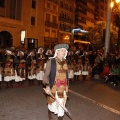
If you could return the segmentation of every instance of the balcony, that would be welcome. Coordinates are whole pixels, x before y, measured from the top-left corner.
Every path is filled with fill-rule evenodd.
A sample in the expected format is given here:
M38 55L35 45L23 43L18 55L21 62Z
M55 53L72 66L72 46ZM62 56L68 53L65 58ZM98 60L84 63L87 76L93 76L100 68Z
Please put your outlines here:
M82 3L85 5L87 5L87 2L83 0L76 0L77 3L81 2Z
M72 29L67 27L63 27L61 25L59 29L62 31L69 32L71 32Z
M53 28L58 28L58 24L54 23L51 23Z
M83 9L81 9L77 8L76 11L76 13L82 13L86 15L87 14L87 10Z
M58 28L58 24L48 21L45 21L45 26L54 28Z
M51 22L47 21L45 21L45 26L50 27L51 27Z
M53 3L58 4L57 0L48 0L48 1Z
M59 40L56 38L48 37L44 37L44 42L49 43L55 43Z
M73 20L69 18L59 17L59 20L65 22L73 24Z
M84 20L76 19L75 22L77 23L81 22L79 23L83 23L86 24L86 20Z

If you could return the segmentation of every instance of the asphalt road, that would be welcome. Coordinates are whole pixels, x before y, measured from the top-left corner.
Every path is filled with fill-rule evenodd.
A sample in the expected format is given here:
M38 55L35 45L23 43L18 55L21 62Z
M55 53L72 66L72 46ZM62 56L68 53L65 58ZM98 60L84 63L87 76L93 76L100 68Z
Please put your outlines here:
M70 87L69 98L66 107L68 108L72 115L72 120L116 120L120 120L120 90L119 86L115 88L113 88L109 85L102 83L102 81L96 80L91 80L87 79L86 81L72 82L70 83ZM26 83L26 87L24 88L10 88L6 89L3 85L2 90L0 90L0 120L48 120L47 113L47 107L45 95L41 85L39 86L34 86L28 87L27 82ZM71 120L67 115L65 115L64 120ZM54 120L57 120L57 116L53 115Z

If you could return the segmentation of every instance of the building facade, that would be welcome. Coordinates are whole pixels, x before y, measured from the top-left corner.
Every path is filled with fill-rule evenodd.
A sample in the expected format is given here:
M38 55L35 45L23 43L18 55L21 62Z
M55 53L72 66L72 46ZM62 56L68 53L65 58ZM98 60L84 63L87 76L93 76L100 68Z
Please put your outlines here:
M107 0L76 0L76 7L75 22L75 26L76 28L80 28L84 30L88 30L88 31L95 25L97 21L106 21L106 14L107 4Z
M0 0L0 46L2 46L9 47L14 46L18 47L23 46L26 48L33 49L31 48L36 48L39 46L44 45L44 7L41 7L42 4L44 6L45 3L44 0L40 1L41 0Z
M58 8L59 14L58 18L59 16L59 24L58 39L59 43L63 42L68 44L72 44L73 43L73 39L72 30L74 28L75 16L75 6L76 8L75 4L75 0L59 0L59 6Z
M45 0L45 5L44 20L45 18L44 24L45 28L44 26L44 46L47 48L53 48L53 47L57 42L58 44L58 0Z
M72 40L72 34L71 32L74 27L74 20L75 16L74 18L75 12L75 0L45 0L45 36L44 43L45 41L45 46L51 47L55 45L53 44L60 43L66 43L71 44Z
M74 38L72 32L73 28L78 28L89 31L95 25L97 21L105 21L106 19L106 8L107 0L0 0L0 46L5 46L9 47L14 46L23 46L26 48L31 49L36 48L39 46L43 46L51 48L56 44L59 43L63 43L72 44L74 40Z

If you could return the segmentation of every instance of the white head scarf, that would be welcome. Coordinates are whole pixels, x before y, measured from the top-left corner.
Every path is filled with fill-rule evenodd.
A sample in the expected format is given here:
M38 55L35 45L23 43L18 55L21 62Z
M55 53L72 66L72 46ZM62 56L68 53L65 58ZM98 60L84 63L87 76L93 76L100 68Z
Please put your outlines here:
M12 51L8 50L6 50L7 53L12 54Z
M58 50L62 49L61 47L60 49L56 49L55 52L54 56L49 58L50 59L55 58L57 56ZM68 52L66 48L66 52L64 58L65 60Z

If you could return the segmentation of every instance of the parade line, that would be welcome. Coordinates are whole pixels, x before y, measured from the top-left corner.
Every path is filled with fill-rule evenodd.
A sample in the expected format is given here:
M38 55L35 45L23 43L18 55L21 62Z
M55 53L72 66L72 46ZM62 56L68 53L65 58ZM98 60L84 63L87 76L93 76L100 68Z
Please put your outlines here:
M69 92L75 95L88 100L89 101L93 102L92 103L97 105L103 108L105 108L105 109L117 114L120 115L120 111L114 109L110 107L96 101L87 97L76 92L69 89Z

